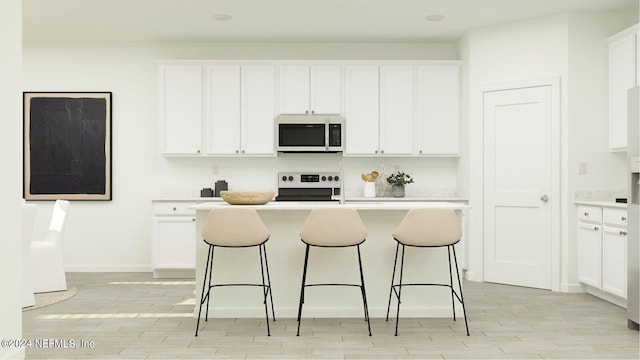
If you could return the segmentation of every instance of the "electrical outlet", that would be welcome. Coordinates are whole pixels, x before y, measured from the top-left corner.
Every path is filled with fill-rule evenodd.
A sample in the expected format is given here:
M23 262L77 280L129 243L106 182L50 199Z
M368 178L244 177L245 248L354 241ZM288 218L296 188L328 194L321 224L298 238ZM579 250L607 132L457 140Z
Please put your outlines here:
M213 165L212 167L212 171L213 175L219 175L219 166L217 165Z
M581 175L586 175L587 173L587 163L585 162L580 162L578 165L578 174Z

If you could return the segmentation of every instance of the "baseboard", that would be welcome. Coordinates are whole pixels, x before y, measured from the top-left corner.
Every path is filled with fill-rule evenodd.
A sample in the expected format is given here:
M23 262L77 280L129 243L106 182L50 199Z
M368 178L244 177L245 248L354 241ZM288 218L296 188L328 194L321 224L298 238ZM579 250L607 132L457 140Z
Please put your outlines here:
M586 286L586 291L587 293L609 302L621 307L625 309L627 308L627 300L618 296L611 294L596 288L590 286Z
M584 286L580 283L562 283L560 286L560 292L567 293L582 293L586 292L586 290Z
M150 265L65 265L65 272L151 272L152 270Z

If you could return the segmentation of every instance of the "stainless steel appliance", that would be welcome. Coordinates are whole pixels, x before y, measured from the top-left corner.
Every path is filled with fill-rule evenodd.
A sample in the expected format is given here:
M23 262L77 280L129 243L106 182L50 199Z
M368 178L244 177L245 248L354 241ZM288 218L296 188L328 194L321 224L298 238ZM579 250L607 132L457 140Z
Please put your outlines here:
M344 136L344 119L339 115L323 114L310 114L292 115L288 114L286 115L279 115L276 119L277 147L277 152L339 152L343 151Z
M640 321L640 230L640 87L636 87L628 90L628 141L627 148L629 171L627 207L628 211L627 252L627 303L628 325L630 329L638 330Z
M341 198L341 178L338 172L282 172L278 174L278 196L274 199L277 201L339 201Z

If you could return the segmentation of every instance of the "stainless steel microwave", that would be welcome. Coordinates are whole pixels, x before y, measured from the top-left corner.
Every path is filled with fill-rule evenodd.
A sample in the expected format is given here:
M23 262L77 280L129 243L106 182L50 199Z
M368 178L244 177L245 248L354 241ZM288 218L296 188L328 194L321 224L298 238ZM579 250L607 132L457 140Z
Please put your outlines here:
M284 115L279 115L276 119L277 147L277 152L342 152L344 140L344 118L339 115L331 114L288 114Z

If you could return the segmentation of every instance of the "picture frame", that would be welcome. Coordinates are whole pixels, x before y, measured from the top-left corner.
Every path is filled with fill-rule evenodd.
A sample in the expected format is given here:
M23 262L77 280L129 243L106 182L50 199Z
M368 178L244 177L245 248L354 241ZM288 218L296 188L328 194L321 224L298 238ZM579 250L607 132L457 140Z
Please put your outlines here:
M87 200L108 201L112 200L112 144L111 137L112 115L112 92L38 92L24 91L23 96L23 196L25 200Z

